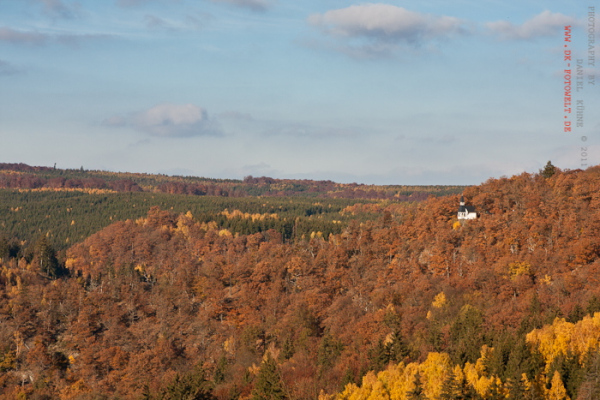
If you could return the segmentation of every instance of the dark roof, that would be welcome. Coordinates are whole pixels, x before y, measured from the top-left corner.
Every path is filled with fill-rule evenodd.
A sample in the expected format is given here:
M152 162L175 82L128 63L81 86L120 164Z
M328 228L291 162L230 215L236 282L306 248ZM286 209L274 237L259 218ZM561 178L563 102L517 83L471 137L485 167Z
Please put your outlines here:
M473 206L459 206L458 212L467 212L471 213L475 212L475 207Z

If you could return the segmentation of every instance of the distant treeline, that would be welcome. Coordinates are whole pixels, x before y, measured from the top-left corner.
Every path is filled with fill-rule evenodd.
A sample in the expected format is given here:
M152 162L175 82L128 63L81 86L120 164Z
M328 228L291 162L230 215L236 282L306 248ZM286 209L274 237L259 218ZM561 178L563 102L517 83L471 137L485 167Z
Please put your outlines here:
M462 192L464 186L392 186L352 184L342 184L327 180L322 181L281 179L248 176L241 180L216 179L131 173L119 173L103 171L90 171L83 169L59 169L48 167L31 166L21 163L0 163L0 188L19 189L33 189L104 190L118 192L145 192L192 195L197 196L240 197L257 196L282 197L309 197L359 199L409 201L422 201L431 196L440 196Z

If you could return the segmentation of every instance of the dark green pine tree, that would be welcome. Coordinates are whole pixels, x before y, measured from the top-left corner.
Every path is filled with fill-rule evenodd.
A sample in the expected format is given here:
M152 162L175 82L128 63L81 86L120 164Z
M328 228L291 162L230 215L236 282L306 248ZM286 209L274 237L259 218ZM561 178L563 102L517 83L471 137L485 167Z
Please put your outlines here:
M414 383L415 387L410 391L407 394L407 398L410 400L424 400L427 398L424 392L423 385L422 387L421 377L419 372L418 371L415 375L415 379Z
M226 377L227 364L228 364L226 357L223 354L219 360L218 360L214 375L213 380L215 384L223 383L225 381Z
M410 352L409 348L400 332L396 331L392 336L392 341L386 345L389 356L390 361L397 363L404 360L405 358L409 356Z
M449 352L454 362L462 366L467 362L475 363L479 357L481 347L484 343L483 316L480 310L467 305L462 308L460 313L452 324L450 330L450 344Z
M577 399L586 400L600 399L600 352L594 352L587 355L584 364L587 366L585 372L584 380L578 389L578 395Z
M34 260L36 260L42 273L53 279L60 277L64 272L59 263L54 249L49 242L46 235L42 235L35 244L34 249Z
M345 387L349 384L357 384L357 382L354 371L349 367L348 367L342 379L340 387L341 391L343 391Z
M327 332L323 337L320 344L318 349L317 360L321 372L328 370L335 364L335 360L339 357L343 349L343 344Z
M460 386L461 390L460 388L461 397L458 397L462 400L482 400L483 398L477 392L474 387L469 384L465 378Z
M583 319L583 318L586 314L586 313L582 306L578 304L574 307L574 308L569 314L567 318L567 322L575 323Z
M291 337L287 337L289 338L286 338L283 344L281 353L280 358L283 360L287 360L291 358L294 354L295 352L295 348L293 339Z
M252 394L251 400L282 400L287 398L277 367L276 362L268 352L267 356L261 365Z
M10 254L10 249L8 240L4 235L0 235L0 259L2 259L6 260L9 258Z
M161 400L216 400L212 393L212 388L210 384L206 379L203 369L198 365L192 372L182 376L177 376L174 380L166 389L159 398Z
M600 299L595 295L590 299L586 308L586 312L591 316L595 313L600 311Z
M376 346L369 351L370 366L373 370L377 371L381 371L386 367L389 362L389 355L387 351L386 347L382 340L379 340Z
M462 399L461 394L461 388L459 384L456 380L456 376L453 370L451 368L442 385L442 390L440 396L440 400L455 400Z
M402 361L410 355L410 351L400 332L396 332L392 334L391 339L388 343L384 343L381 339L376 346L370 351L369 355L372 369L379 371L385 369L389 363L398 363Z
M509 394L509 398L513 399L522 399L526 398L526 393L527 391L524 382L518 376L514 376L507 380L507 386Z
M549 178L555 174L556 172L556 167L550 162L552 161L548 161L546 165L543 169L540 170L540 175L544 177L545 178Z

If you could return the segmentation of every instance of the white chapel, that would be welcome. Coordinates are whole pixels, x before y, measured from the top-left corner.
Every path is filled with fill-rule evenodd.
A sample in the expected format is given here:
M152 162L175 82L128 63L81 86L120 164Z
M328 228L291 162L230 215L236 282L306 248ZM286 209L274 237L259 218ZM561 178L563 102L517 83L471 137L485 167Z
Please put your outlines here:
M478 216L473 206L469 206L465 205L464 197L462 196L461 195L459 207L457 214L457 218L460 220L465 220L476 219Z

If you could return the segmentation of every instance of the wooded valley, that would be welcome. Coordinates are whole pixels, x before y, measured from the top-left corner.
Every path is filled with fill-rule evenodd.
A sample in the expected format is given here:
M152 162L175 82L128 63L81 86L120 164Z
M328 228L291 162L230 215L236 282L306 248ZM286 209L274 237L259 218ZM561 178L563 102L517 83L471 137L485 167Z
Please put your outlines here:
M554 170L495 179L475 187L373 188L306 182L294 195L276 187L293 183L249 177L242 182L213 182L228 188L228 196L163 190L158 186L169 185L167 177L128 178L141 190L117 190L111 183L125 180L117 174L103 185L65 184L93 172L30 168L4 164L0 174L0 295L0 395L7 399L595 399L600 398L600 223L600 167L571 171ZM458 222L456 215L461 193L480 215L478 219ZM48 183L62 172L64 180L58 187ZM334 195L359 189L368 195ZM180 178L180 184L194 185L193 178Z

